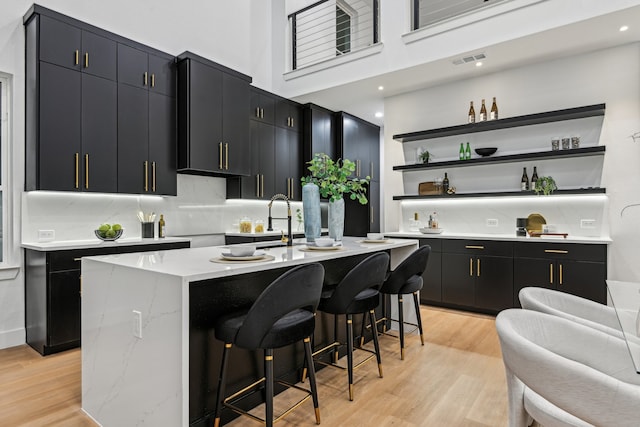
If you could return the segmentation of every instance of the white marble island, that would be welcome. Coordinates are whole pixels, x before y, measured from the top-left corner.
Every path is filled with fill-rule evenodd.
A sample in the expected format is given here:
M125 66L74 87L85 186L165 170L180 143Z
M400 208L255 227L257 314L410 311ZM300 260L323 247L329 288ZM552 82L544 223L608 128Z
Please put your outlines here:
M284 270L300 264L317 261L324 264L328 279L337 280L355 263L369 254L381 250L390 251L392 269L417 247L417 240L392 239L384 243L362 243L361 238L344 237L343 249L332 251L305 251L305 246L279 247L267 250L274 258L259 262L218 263L209 261L220 256L225 247L209 247L82 258L82 407L85 412L103 426L142 425L169 426L204 425L211 410L211 383L217 374L216 352L221 343L211 342L207 328L216 317L231 309L251 302L265 285ZM250 356L238 352L238 361Z

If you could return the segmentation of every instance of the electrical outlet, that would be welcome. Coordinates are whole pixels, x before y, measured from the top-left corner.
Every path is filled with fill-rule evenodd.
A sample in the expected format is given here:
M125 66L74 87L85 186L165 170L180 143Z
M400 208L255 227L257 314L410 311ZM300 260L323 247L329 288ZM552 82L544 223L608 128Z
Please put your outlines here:
M594 219L581 219L580 223L580 227L583 229L594 229L596 226L596 220Z
M142 315L140 311L134 310L133 309L132 327L132 331L134 336L141 339L142 337Z
M53 241L55 238L55 230L38 230L38 241L40 242L44 242Z
M486 219L486 226L489 227L498 227L499 221L498 223L498 219Z

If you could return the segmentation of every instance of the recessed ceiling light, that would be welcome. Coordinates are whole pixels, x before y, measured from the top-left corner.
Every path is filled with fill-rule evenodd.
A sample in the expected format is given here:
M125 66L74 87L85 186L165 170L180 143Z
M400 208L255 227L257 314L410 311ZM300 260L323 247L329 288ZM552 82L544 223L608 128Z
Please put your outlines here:
M376 112L375 115L376 118L381 118L383 117L383 113L381 112Z
M476 67L480 67L484 64L480 61L477 61L475 64Z
M628 30L630 28L626 25L624 25L620 27L619 30L619 31L623 32Z
M382 91L383 89L384 91L384 86L378 86L378 90Z

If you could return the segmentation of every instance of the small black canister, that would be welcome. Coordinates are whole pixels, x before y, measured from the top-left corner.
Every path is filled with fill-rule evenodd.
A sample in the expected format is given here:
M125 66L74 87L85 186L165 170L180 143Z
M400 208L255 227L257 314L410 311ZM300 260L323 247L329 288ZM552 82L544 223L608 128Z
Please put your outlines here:
M527 218L517 218L516 221L516 235L519 236L526 236L526 228Z

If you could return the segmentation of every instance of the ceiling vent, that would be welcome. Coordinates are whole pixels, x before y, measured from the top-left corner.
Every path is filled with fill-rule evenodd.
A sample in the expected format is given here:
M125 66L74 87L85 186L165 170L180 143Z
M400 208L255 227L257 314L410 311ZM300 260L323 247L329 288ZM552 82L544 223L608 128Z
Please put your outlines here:
M487 57L484 53L480 53L473 55L468 55L454 60L451 62L455 65L459 65L472 62L483 60Z

